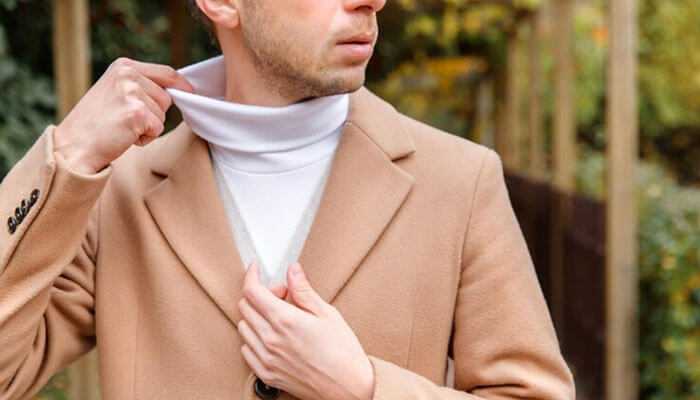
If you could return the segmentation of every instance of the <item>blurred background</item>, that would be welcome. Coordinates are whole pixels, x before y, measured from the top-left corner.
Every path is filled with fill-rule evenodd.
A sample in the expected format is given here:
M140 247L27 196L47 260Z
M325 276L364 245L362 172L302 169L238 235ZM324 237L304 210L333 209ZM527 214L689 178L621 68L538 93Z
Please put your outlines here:
M574 373L579 399L700 399L700 0L391 0L379 14L380 38L368 70L367 86L406 114L447 131L494 148L504 160L511 199L535 263L566 360ZM50 123L57 123L113 60L121 56L180 67L219 54L205 31L191 18L183 0L163 1L109 0L0 0L0 174L2 178ZM99 398L95 352L55 376L38 397L44 399L95 399ZM181 121L175 106L169 112L166 130Z

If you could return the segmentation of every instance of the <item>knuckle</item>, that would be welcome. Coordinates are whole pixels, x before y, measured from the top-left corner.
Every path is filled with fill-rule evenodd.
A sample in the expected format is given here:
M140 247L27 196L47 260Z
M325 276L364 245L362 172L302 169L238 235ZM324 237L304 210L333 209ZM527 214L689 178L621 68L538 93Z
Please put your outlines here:
M115 69L115 73L118 79L124 80L128 80L133 79L136 75L136 70L132 67L128 65L120 65Z
M120 66L125 66L130 65L132 64L132 60L129 58L125 56L119 56L113 63L113 65Z
M129 126L135 131L139 131L139 132L143 130L145 117L145 112L144 108L138 105L133 105L127 112L126 116L126 120Z
M123 96L132 96L137 94L140 88L138 84L130 80L124 80L120 82L119 87L120 90Z
M272 375L270 370L274 368L276 363L275 362L274 358L271 354L267 353L264 353L259 356L261 362L265 368L265 369L269 371L268 374L268 379L272 380Z
M146 116L146 108L147 108L145 103L139 99L135 99L132 104L132 106L129 112L129 118L140 121L144 120Z

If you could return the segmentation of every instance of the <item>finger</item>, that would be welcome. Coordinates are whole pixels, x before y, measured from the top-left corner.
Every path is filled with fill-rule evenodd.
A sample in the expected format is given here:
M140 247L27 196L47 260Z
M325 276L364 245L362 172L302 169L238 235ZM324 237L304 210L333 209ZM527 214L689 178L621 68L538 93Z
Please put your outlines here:
M166 118L165 112L155 100L151 97L144 91L137 91L136 96L145 103L149 110L162 122L164 122Z
M247 324L245 320L241 320L238 324L238 331L244 342L253 352L258 360L260 360L262 365L262 360L268 359L269 361L270 354L265 345L254 330Z
M289 304L271 293L269 289L260 283L259 276L259 271L257 263L253 262L248 268L244 279L243 290L245 297L253 308L268 321L274 321L274 315L280 315L285 312L289 312Z
M261 340L265 337L267 337L273 332L271 324L260 314L256 311L244 297L237 303L242 316L242 317Z
M148 144L160 135L164 130L164 126L162 122L156 117L152 114L148 113L146 117L147 121L144 129L140 134L135 144L142 147Z
M316 316L321 316L327 304L323 298L314 290L307 278L301 266L298 262L290 263L287 273L287 280L289 287L289 293L291 294L294 304L300 308Z
M249 365L254 374L257 376L267 384L266 379L269 375L269 373L264 367L259 359L246 343L241 347L241 352L245 360Z
M162 87L167 88L174 88L190 92L194 92L194 87L189 83L185 77L170 66L166 65L145 62L134 60L126 61L128 65L134 68L143 75Z
M147 113L147 117L148 123L147 122L148 129L142 133L154 138L158 137L164 130L164 123L160 119L160 118L156 116L152 113Z
M149 97L153 99L159 106L159 107L164 113L168 110L172 104L172 99L170 95L163 88L159 86L151 80L140 74L137 74L137 81Z

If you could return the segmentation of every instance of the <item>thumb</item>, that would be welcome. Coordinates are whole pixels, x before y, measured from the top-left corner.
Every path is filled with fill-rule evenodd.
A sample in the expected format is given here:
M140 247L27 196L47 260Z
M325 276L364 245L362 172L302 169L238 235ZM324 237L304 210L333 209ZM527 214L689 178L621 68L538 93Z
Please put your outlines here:
M318 316L324 303L324 301L312 287L299 263L296 262L289 265L287 273L288 284L287 285L289 294L296 305Z

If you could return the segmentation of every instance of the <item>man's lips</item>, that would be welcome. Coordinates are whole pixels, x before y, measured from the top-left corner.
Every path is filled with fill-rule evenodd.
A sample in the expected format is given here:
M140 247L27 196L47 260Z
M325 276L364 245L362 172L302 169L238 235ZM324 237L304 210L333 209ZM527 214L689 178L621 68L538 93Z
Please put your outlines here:
M371 55L373 51L374 33L362 33L342 40L337 43L338 47L343 54L348 59L355 61L362 61L368 59Z
M371 55L373 51L373 47L371 43L341 43L336 46L345 57L350 60L357 61L362 61L368 59Z
M338 40L338 44L373 44L375 37L375 32L366 32L364 33L360 33L346 38L339 41Z

